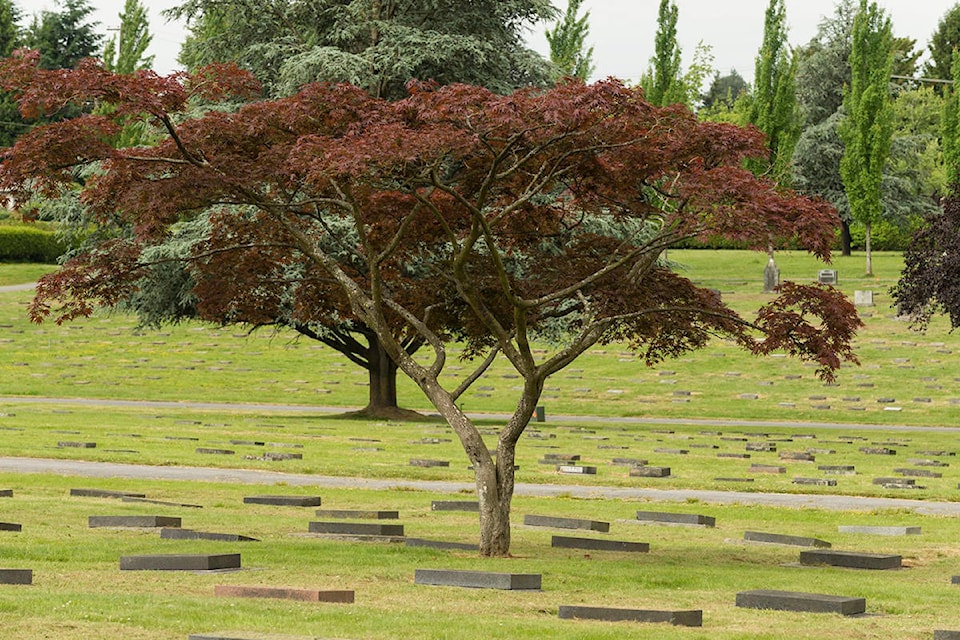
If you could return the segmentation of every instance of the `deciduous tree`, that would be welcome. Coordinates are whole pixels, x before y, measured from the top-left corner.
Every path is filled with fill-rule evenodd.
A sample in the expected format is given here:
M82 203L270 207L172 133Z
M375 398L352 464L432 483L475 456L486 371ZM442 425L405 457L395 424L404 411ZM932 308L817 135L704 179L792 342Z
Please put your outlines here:
M873 275L870 237L872 224L879 220L882 213L882 184L885 166L889 157L893 133L893 110L890 89L890 80L893 58L893 38L890 20L876 4L861 0L860 8L854 21L850 62L852 81L844 96L845 119L841 121L839 131L845 145L845 152L840 164L840 171L848 198L852 217L865 226L866 274Z
M192 94L209 99L259 91L237 70L204 70L199 77L116 76L88 63L74 72L43 72L29 56L0 62L0 76L7 87L20 89L25 111L56 109L64 100L93 99L116 105L111 117L89 116L36 129L20 141L0 166L0 187L54 189L81 163L102 162L101 173L87 181L82 198L99 219L122 218L130 223L131 234L106 240L40 282L31 311L34 318L66 320L130 296L151 262L148 250L201 211L209 211L207 240L182 258L220 282L257 283L242 296L208 297L212 305L240 302L253 310L283 303L288 281L305 290L294 312L308 319L313 312L309 300L333 295L376 334L390 356L420 388L457 435L475 471L482 555L508 554L516 449L548 379L597 344L623 341L652 363L700 348L714 335L724 335L757 355L780 349L815 362L827 380L843 360L854 360L850 342L859 323L853 305L833 287L784 283L779 296L749 320L724 304L716 292L696 285L661 260L662 251L682 240L723 236L763 250L770 238L792 238L818 256L828 258L836 218L829 204L803 198L743 169L744 159L765 154L761 133L729 125L701 122L683 106L658 108L643 99L643 92L610 80L588 86L572 81L547 90L527 89L505 96L471 85L410 85L410 97L390 103L348 85L309 85L289 98L249 103L233 114L214 110L195 118L183 113ZM461 329L470 355L501 353L521 377L515 408L498 432L494 453L456 400L483 369L483 362L460 380L447 375L447 327ZM112 120L143 113L168 134L154 149L118 150L103 141L118 125ZM533 339L547 329L561 342L544 355L533 348ZM424 340L429 354L412 358L402 346L402 335Z
M123 10L120 14L120 30L117 36L109 40L104 50L104 61L107 69L120 73L131 73L136 70L152 68L153 56L145 55L152 39L149 29L149 21L145 7L137 0L126 0Z
M562 19L555 24L553 28L546 31L546 37L550 47L550 59L557 68L561 76L567 76L576 77L587 81L594 68L592 61L593 47L586 47L586 38L589 32L589 10L582 17L577 15L583 0L568 0L567 8Z

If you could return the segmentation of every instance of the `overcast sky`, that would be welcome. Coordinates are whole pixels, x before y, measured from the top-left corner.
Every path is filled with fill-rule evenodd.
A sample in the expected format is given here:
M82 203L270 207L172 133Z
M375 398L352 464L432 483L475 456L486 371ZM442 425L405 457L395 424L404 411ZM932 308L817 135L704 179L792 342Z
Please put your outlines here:
M755 57L762 41L764 13L770 0L674 0L679 10L678 35L684 58L684 67L689 64L697 44L701 41L711 46L715 68L724 75L734 68L748 80L752 80ZM634 83L646 68L652 55L659 0L583 0L583 10L590 10L590 43L594 48L595 78L614 76ZM891 16L895 35L913 37L924 52L943 15L955 4L957 0L881 0L877 3ZM179 4L178 0L142 0L142 4L149 7L153 42L150 52L155 56L155 69L162 74L177 69L176 58L183 37L182 25L169 24L159 15L162 10ZM786 0L790 42L794 45L805 44L815 35L819 22L834 14L835 0ZM101 23L101 29L118 28L124 0L91 0L90 5L96 8L95 20ZM28 17L41 10L55 8L54 0L16 0ZM532 47L545 53L547 49L543 32L547 25L541 25L531 32L529 40ZM567 0L554 0L555 5L565 9Z

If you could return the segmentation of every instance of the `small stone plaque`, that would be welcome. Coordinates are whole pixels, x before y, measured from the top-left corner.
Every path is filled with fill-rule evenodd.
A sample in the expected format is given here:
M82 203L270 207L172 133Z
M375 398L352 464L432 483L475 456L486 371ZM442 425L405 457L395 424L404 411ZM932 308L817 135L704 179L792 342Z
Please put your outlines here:
M584 519L534 515L528 514L524 516L523 524L530 526L537 526L570 529L584 529L602 532L609 532L610 522L594 521Z
M475 571L435 569L415 569L415 584L442 586L453 586L473 588L484 588L508 590L541 590L542 574L518 574Z
M256 586L216 585L214 589L214 595L220 597L272 598L308 602L351 603L355 602L355 593L351 590L323 590L291 588L281 588Z
M590 538L559 536L552 536L551 542L551 546L557 548L628 552L637 552L644 553L649 552L649 543L599 539Z
M679 626L687 626L698 627L702 626L702 610L683 610L679 611L627 609L602 607L560 605L559 610L559 617L563 619L586 619L608 621L624 621L654 623L667 623Z
M259 541L255 538L237 534L196 531L194 530L175 528L162 528L160 534L161 539L192 540L208 540L230 542Z
M771 590L742 591L736 595L736 606L746 608L792 611L820 613L837 613L843 615L856 615L866 612L865 599L831 595Z
M113 527L148 528L169 527L180 527L181 523L181 517L159 516L125 515L119 515L115 516L88 516L88 528Z
M309 532L314 533L354 536L393 536L400 537L404 536L404 526L396 524L335 522L310 522L308 526Z
M634 477L663 478L671 476L671 467L651 466L645 466L637 466L630 469L629 476Z
M917 535L921 534L921 526L874 526L852 525L842 525L837 528L840 533L847 533L873 535L894 536Z
M340 510L323 509L315 511L315 516L323 518L360 519L387 520L394 520L399 518L399 512L387 510L382 511L372 510Z
M431 510L438 511L454 511L479 512L479 501L431 501Z
M473 551L475 552L479 550L479 545L475 544L447 541L431 540L419 538L405 538L404 541L406 547L418 547L445 550L454 550Z
M241 565L241 559L240 554L161 554L157 555L146 555L120 556L120 570L163 570L202 571L231 569L238 569Z
M828 550L809 550L800 552L800 565L825 565L848 568L882 570L895 569L901 568L902 559L900 555Z
M0 584L28 585L32 584L33 571L30 569L0 569Z
M637 511L636 517L638 521L672 524L713 527L716 521L714 517L696 514L663 512L643 511Z
M141 493L98 489L76 488L70 488L70 495L80 497L91 497L114 498L119 499L127 497L145 498L145 494Z
M831 543L816 538L752 531L746 531L744 534L744 540L758 542L796 546L827 548L831 547Z
M321 505L322 501L320 496L277 495L259 495L255 496L248 496L243 498L243 503L248 504L256 504L278 506L315 507Z

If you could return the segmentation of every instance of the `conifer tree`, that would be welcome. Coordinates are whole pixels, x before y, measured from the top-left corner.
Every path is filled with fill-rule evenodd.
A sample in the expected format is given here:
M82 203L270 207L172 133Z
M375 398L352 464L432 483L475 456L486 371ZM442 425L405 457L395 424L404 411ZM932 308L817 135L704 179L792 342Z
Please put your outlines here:
M568 6L563 18L551 29L547 30L546 37L550 47L550 59L556 66L561 76L571 76L586 81L594 69L592 61L593 46L585 48L585 43L589 30L589 11L585 12L583 16L577 17L582 0L568 0Z

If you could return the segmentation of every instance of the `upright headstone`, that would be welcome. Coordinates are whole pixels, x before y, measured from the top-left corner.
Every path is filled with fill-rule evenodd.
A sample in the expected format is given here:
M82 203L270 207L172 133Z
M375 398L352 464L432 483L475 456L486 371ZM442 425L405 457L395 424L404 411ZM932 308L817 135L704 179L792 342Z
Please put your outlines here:
M764 278L763 293L770 293L775 291L779 285L780 271L775 262L772 253L764 270Z

